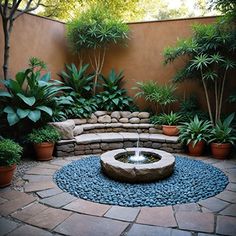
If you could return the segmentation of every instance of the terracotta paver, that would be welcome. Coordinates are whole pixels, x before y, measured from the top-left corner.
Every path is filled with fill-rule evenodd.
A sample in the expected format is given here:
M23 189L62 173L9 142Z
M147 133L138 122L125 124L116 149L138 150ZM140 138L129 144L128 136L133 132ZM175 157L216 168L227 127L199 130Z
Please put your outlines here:
M60 188L56 187L51 189L50 189L37 192L37 195L42 198L45 198L53 196L63 192Z
M227 201L231 203L236 203L236 192L233 192L231 191L226 190L220 193L221 194L216 195L216 197L225 201Z
M56 187L56 185L51 179L50 181L38 182L32 182L25 184L24 188L25 192L34 192L38 191L43 190L54 188Z
M112 206L107 212L105 215L105 217L111 218L119 220L128 221L134 221L138 214L140 210L141 209L135 208L131 208L116 206Z
M176 219L175 221L173 210L171 206L166 206L168 207L156 207L152 208L146 207L142 208L140 212L136 221L137 223L154 225L158 226L169 227L175 227L177 226Z
M52 162L51 160L51 165L55 165L59 166L59 168L62 166L64 166L70 163L71 163L71 161L65 160L53 160Z
M230 205L220 212L219 214L224 215L232 216L236 217L236 204L230 204Z
M190 212L177 212L176 214L176 218L178 225L180 229L190 230L202 232L213 233L214 231L214 215L210 213Z
M129 231L128 230L127 236L159 236L157 235L164 236L190 236L192 235L191 232L188 232L180 230L166 228L162 227L146 225L136 224L134 224Z
M6 199L0 197L0 204L1 204L7 201Z
M30 170L26 171L26 174L39 175L48 175L50 176L54 174L55 172L55 170L51 169L42 168L36 167L32 168Z
M56 195L46 198L40 200L41 203L57 208L63 207L64 206L73 201L77 199L77 198L73 196L68 193L64 192L63 192L61 193L60 193Z
M0 235L4 235L12 231L20 225L20 224L15 222L8 219L6 219L2 217L1 219L0 217Z
M236 219L235 217L225 216L217 216L216 231L216 233L226 235L235 236L236 234Z
M63 209L74 211L80 213L82 213L97 216L103 216L111 207L112 206L102 204L94 203L95 202L86 201L82 199L78 199L63 207Z
M47 209L48 209L48 207L38 203L37 203L30 205L21 210L18 211L12 214L11 216L21 221L25 221L28 220L28 219L33 217L43 211Z
M52 176L46 175L35 175L27 174L22 177L23 179L28 181L31 182L37 182L50 181L52 180Z
M16 199L10 200L0 205L0 214L5 216L16 211L17 210L35 201L36 199L36 198L27 194L23 193L24 195Z
M58 169L62 167L59 165L58 166L54 164L45 163L41 163L39 167L42 168L51 169L58 170Z
M26 194L25 193L14 190L8 190L10 191L5 191L0 193L0 197L8 200L12 200L22 198L24 198Z
M225 208L229 205L229 203L214 197L210 198L209 198L198 202L199 205L203 206L213 212L217 212L220 211Z
M62 234L76 236L104 236L102 235L111 236L118 236L127 228L129 224L125 222L118 221L99 217L85 215L77 214L76 213L72 215L56 228L54 231Z
M33 226L28 225L24 225L16 229L9 234L7 235L10 236L52 236L53 234L45 230L37 228Z
M179 211L200 211L200 208L198 204L194 203L190 203L188 204L174 205L173 207L176 212Z
M52 230L54 228L62 222L71 215L71 212L66 211L59 209L49 208L44 211L41 212L35 216L24 221L30 224L41 228L48 229Z

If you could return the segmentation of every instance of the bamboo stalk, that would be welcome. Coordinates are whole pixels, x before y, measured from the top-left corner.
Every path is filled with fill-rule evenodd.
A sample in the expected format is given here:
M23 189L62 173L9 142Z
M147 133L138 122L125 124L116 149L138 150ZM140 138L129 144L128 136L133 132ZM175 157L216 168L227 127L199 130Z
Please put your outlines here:
M225 84L227 72L227 71L226 69L223 77L223 79L221 89L220 95L220 99L219 112L219 117L220 115L219 119L221 117L221 113L222 107L223 96Z
M204 79L203 80L203 75L201 70L201 73L202 81L203 85L205 94L207 103L208 110L210 118L211 121L214 126L214 121L213 119L211 107L208 93L206 83Z

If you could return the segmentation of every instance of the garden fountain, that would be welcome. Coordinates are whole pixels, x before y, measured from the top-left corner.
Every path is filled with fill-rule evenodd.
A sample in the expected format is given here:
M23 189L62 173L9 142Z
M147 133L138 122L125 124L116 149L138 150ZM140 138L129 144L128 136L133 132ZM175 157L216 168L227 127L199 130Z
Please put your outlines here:
M166 178L171 175L174 169L175 161L175 157L171 154L164 151L148 148L140 148L138 145L138 140L136 148L119 149L106 152L101 155L101 167L103 172L109 177L118 181L134 183L141 182L150 182L155 181Z

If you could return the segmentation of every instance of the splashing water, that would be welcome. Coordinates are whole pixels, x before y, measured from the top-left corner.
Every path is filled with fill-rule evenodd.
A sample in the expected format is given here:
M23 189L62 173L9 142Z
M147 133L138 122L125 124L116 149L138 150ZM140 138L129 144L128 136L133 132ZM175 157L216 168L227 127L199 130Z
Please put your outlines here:
M137 143L137 147L135 151L135 154L134 155L129 157L129 159L130 161L138 163L143 162L147 159L146 158L145 156L140 154L139 143L139 139L138 137Z

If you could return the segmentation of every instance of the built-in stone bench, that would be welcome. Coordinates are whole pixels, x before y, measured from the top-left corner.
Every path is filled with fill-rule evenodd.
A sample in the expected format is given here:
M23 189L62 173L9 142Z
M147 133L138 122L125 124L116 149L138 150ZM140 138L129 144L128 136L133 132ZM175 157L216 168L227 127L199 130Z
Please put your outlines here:
M91 154L99 154L112 149L135 147L137 146L137 142L139 139L139 146L144 147L158 149L174 153L182 152L182 145L177 142L177 137L173 137L164 135L162 133L161 127L149 123L149 118L150 114L146 112L113 112L111 113L103 111L97 111L88 119L77 119L60 122L50 123L58 129L62 136L62 140L56 143L55 156L61 157L64 156Z
M69 156L73 155L94 154L100 154L106 151L116 149L133 147L137 147L137 140L139 140L139 146L142 147L158 149L173 153L178 153L182 152L182 145L177 141L178 137L174 136L168 136L161 134L149 134L141 133L143 134L123 132L117 133L106 133L82 134L76 137L72 140L62 140L57 143L55 155L58 156Z

